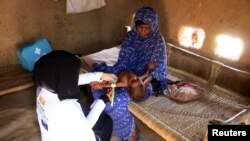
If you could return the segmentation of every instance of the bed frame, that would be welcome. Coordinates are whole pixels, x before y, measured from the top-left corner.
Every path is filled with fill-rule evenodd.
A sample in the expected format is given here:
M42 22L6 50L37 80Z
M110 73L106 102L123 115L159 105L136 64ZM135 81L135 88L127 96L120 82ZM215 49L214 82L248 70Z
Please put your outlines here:
M32 75L33 74L25 70L21 67L22 66L18 64L16 65L12 65L1 67L0 68L0 96L3 95L9 94L15 92L29 88L33 86Z
M156 97L152 96L147 100L143 102L137 103L132 101L128 106L130 111L139 119L163 138L168 141L186 141L207 140L207 128L209 124L250 124L250 117L249 106L250 102L249 98L242 97L232 92L219 87L215 85L209 86L207 82L199 78L173 68L169 67L169 73L168 77L172 77L180 79L186 79L190 81L197 82L206 86L207 86L202 98L197 100L183 103L170 99L164 95Z
M250 124L250 101L249 97L242 96L237 93L230 91L218 86L215 84L216 80L219 76L222 67L229 69L237 73L250 76L248 72L246 72L236 69L230 67L223 64L193 53L175 46L171 44L168 44L169 53L168 56L170 57L168 61L171 59L172 51L178 51L183 53L188 54L193 57L199 61L204 61L212 66L211 67L210 74L207 80L201 78L191 74L184 71L179 70L172 67L168 66L168 77L171 79L184 79L188 81L195 82L200 84L206 88L202 98L194 101L184 102L180 102L170 99L164 95L161 95L157 97L152 96L147 100L139 103L131 102L128 107L131 112L139 119L166 140L169 141L188 141L207 140L207 128L209 124Z

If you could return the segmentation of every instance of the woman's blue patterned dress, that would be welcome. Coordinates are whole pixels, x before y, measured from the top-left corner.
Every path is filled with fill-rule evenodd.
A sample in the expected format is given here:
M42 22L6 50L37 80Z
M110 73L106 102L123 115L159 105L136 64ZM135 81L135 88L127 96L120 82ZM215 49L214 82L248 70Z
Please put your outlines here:
M121 46L121 50L119 54L118 61L112 66L108 66L104 63L98 64L93 64L95 71L100 71L117 74L122 71L128 71L133 73L139 76L143 74L147 68L148 62L153 62L156 64L156 68L151 72L151 76L159 81L161 85L159 92L163 92L167 86L167 61L166 46L165 41L159 30L159 17L153 9L149 7L141 7L137 12L134 19L133 24L132 31L128 32ZM109 103L105 108L105 112L110 115L113 120L113 133L121 139L125 139L132 135L135 130L135 121L133 116L128 110L128 103L132 100L129 96L127 88L115 88L115 96L113 108ZM147 24L151 26L151 33L146 37L142 37L137 34L135 24L136 20L140 20ZM99 98L102 94L106 94L106 89L100 90L93 90L93 94L95 98ZM151 95L153 92L151 83L147 85L148 94L147 96Z

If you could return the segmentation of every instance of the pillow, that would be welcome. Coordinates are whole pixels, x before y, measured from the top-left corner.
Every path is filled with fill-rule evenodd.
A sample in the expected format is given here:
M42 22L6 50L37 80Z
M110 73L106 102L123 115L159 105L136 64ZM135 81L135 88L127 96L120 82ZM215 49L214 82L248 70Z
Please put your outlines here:
M168 92L165 93L166 96L170 98L178 101L185 102L201 98L202 96L203 91L204 93L205 88L198 84L186 81L178 81L177 83L168 85Z

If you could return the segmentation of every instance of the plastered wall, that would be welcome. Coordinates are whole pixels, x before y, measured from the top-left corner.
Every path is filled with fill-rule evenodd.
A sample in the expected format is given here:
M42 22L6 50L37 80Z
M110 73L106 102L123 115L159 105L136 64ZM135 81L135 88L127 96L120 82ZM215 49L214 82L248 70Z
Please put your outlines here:
M249 58L250 50L249 43L250 45L250 35L249 37L250 29L250 14L250 1L246 0L218 0L214 1L210 0L180 0L176 1L172 0L164 0L161 5L164 5L164 8L158 8L162 18L162 29L167 28L163 31L165 36L168 41L177 45L177 38L179 27L182 25L187 25L199 27L203 28L205 30L206 36L202 49L198 50L194 49L188 49L191 51L205 56L214 60L218 60L228 65L233 66L240 69L245 70L250 72L250 62ZM218 34L226 34L231 36L240 38L244 43L244 50L239 61L235 62L231 61L217 57L214 53L214 49L216 45L216 41L215 39Z
M250 59L248 59L250 51L249 46L250 18L249 14L250 10L250 1L246 0L233 1L229 0L221 0L217 1L205 0L159 0L155 1L149 0L106 0L106 7L89 12L77 14L66 14L66 0L60 0L56 2L52 0L0 0L0 43L1 41L0 66L17 63L15 52L16 48L23 44L39 37L48 38L55 49L65 49L74 52L90 53L98 50L102 48L107 48L120 43L124 35L124 31L123 26L130 25L133 13L141 6L153 6L160 16L160 28L167 42L173 43L178 45L177 38L178 30L181 25L188 25L200 27L204 29L206 33L205 41L201 50L189 49L194 52L210 58L215 59L244 70L250 71ZM242 39L245 47L239 62L229 61L225 59L219 58L214 54L215 40L215 36L222 33L228 34Z
M224 64L244 71L250 72L250 61L249 57L250 53L250 35L249 37L250 29L250 1L246 0L241 0L237 1L231 0L219 0L215 1L209 0L166 0L156 1L145 0L142 2L155 8L159 14L161 23L160 28L167 42L171 43L179 47L177 37L180 26L187 25L203 28L205 30L206 36L204 43L201 49L192 49L181 47L195 53L216 61L219 61ZM225 34L242 39L244 43L244 49L239 61L230 61L219 57L215 55L214 50L216 43L216 36L220 34ZM194 58L189 55L181 54L183 53L172 52L171 59L169 63L170 66L177 68L196 75L208 81L211 69L211 64L203 62ZM250 75L248 74L237 73L229 69L222 67L220 74L216 80L215 84L243 95L249 96L250 86Z
M130 25L132 16L136 9L142 5L142 0L135 1L133 0L122 0L118 1L114 0L106 0L106 6L100 9L93 10L89 12L74 14L66 14L66 0L56 0L58 1L50 0L0 0L0 41L1 45L0 60L0 67L13 64L17 64L16 49L38 38L47 38L51 43L53 49L56 50L61 49L69 51L73 53L78 53L87 54L91 53L120 44L124 36L125 32L124 25Z
M97 10L85 13L75 14L66 14L66 0L59 0L57 3L53 0L0 0L0 5L0 66L3 66L17 63L16 49L20 47L24 44L32 41L38 38L47 38L51 43L53 49L56 50L60 49L67 50L74 53L88 53L96 51L100 47L101 37L101 33L100 10Z

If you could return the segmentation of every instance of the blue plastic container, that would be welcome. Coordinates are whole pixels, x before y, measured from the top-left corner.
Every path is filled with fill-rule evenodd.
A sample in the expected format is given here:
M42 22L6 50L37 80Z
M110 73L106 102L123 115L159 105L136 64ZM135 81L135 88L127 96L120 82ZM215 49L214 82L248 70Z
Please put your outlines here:
M50 44L47 39L37 39L36 41L29 44L25 46L18 49L17 52L16 51L19 60L18 62L22 67L30 72L32 72L33 71L35 62L42 56L46 54L47 54L52 51Z

